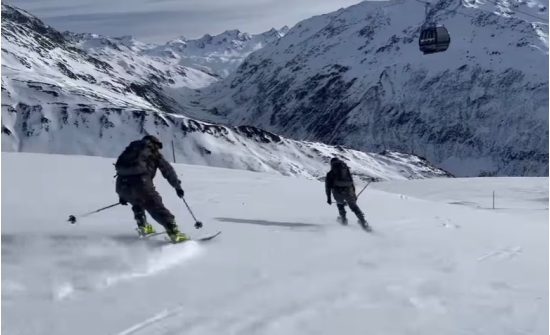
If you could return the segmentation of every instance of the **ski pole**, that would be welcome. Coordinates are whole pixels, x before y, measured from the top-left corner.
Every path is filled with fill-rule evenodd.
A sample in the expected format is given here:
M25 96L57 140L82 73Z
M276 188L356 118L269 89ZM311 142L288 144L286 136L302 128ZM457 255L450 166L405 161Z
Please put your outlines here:
M357 199L360 195L367 187L371 182L370 180L359 193L357 196Z
M85 217L98 212L111 208L120 204L121 203L117 203L110 205L93 211L83 214L79 215L78 218L79 218ZM77 220L77 217L73 216L75 215L70 215L68 220L66 220L72 224L75 224Z
M202 222L201 222L197 220L189 206L183 197L182 198L182 199L188 210L192 216L195 221L195 228L197 229L202 228L203 225Z

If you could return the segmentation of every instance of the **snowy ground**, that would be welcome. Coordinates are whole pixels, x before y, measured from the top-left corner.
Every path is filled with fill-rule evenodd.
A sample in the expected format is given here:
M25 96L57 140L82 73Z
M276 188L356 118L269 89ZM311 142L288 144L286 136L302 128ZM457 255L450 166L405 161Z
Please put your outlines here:
M419 198L452 204L469 206L475 208L493 210L493 191L494 193L494 210L511 214L518 212L523 213L528 212L547 211L549 207L549 199L548 178L526 177L498 177L496 178L464 178L453 181L435 180L425 180L425 182L419 183L413 180L405 182L380 183L374 184L373 188L394 193L401 193L405 196L411 196Z
M130 207L117 207L82 220L74 227L66 222L67 217L117 202L110 158L3 153L2 218L2 334L110 335L227 334L364 334L375 335L410 334L548 334L548 203L539 198L548 195L548 178L516 179L477 179L473 183L459 179L380 183L369 186L358 201L376 231L369 235L355 226L341 227L334 222L336 207L326 205L322 182L237 170L177 165L189 204L205 225L201 232L192 228L192 219L162 176L157 177L158 188L184 230L194 235L220 230L224 233L208 244L167 245L160 241L136 241ZM489 210L445 203L459 201L479 202L490 189L507 195L501 204L522 203L521 209L506 205L507 210Z

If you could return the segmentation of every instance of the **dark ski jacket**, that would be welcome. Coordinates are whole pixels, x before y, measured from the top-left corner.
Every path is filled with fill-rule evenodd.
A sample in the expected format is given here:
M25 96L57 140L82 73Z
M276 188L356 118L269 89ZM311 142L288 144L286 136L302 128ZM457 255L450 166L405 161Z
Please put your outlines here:
M342 161L339 161L331 165L331 170L327 173L325 181L325 189L327 197L330 197L331 191L335 188L341 188L354 187L353 181L349 167Z
M160 170L164 178L168 181L170 185L176 189L181 188L181 183L174 169L161 153L157 144L151 141L143 140L139 140L131 142L129 145L121 155L115 165L117 172L117 176L123 177L134 176L140 176L147 175L152 181L155 177L157 169Z

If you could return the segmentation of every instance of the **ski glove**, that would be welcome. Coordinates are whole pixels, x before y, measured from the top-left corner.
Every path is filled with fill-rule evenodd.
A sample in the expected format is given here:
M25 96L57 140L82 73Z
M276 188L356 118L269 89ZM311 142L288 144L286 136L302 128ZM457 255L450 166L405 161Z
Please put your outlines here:
M178 197L183 198L184 194L184 193L183 189L179 188L175 190L177 191L176 192L178 196Z
M125 199L119 197L119 202L120 204L125 206L129 204L128 203Z
M331 199L329 196L327 199L327 202L330 206L332 203Z

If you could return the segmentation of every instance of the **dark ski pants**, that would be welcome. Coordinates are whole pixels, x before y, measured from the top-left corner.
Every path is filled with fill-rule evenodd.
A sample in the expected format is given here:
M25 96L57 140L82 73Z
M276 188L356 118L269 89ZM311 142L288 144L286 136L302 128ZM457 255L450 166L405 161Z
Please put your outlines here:
M132 210L136 221L138 225L144 225L146 222L145 212L149 213L153 219L163 226L168 230L172 228L175 224L175 217L163 204L161 196L156 190L152 180L147 176L142 176L122 177L118 176L116 184L116 191L118 195L132 205Z
M359 220L364 221L364 215L360 208L357 206L356 202L357 198L355 192L355 188L351 186L352 187L347 187L335 188L332 190L333 196L336 202L339 214L342 218L346 218L345 204L347 204L357 217Z

